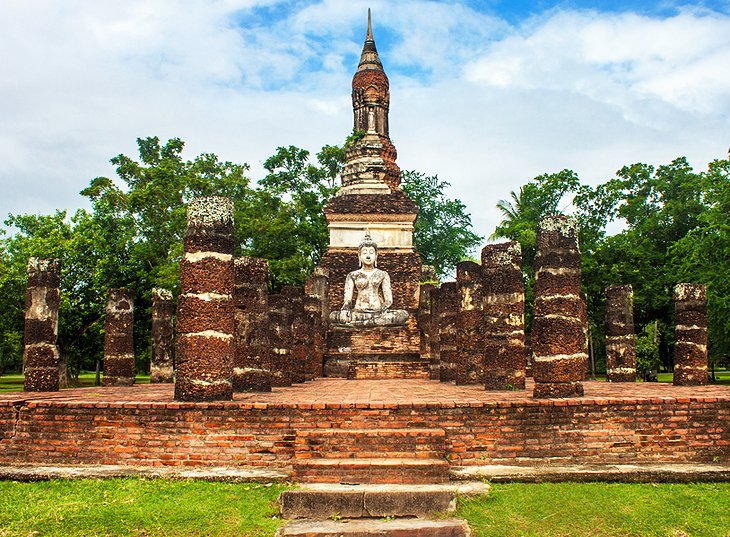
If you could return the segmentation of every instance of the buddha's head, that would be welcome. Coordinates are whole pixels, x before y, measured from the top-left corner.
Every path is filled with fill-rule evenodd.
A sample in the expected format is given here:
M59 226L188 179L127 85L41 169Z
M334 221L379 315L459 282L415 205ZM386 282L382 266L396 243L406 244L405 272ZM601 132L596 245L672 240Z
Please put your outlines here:
M377 256L378 254L377 245L371 237L369 231L366 231L365 237L358 247L358 255L360 263L360 267L377 267Z

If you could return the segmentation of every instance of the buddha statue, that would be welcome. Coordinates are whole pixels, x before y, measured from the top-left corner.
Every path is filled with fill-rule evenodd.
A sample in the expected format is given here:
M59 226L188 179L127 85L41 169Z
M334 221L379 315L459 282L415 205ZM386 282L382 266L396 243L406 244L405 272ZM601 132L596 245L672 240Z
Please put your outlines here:
M377 245L372 239L368 231L365 236L358 248L358 254L360 262L360 268L348 274L345 281L344 302L340 311L333 311L330 315L330 320L333 325L352 327L391 326L404 325L410 315L404 310L389 309L393 302L390 278L387 272L377 268L377 258L378 252ZM352 303L355 297L354 308Z

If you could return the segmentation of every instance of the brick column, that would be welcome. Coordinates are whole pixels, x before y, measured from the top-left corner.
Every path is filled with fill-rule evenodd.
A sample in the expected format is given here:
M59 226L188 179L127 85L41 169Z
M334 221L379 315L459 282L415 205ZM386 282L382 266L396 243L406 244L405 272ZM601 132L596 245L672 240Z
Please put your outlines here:
M26 303L24 337L24 391L59 391L59 353L57 343L59 306L60 298L60 271L61 265L59 259L43 259L32 257L28 260L27 270L28 280L26 291Z
M135 363L133 327L134 318L133 303L133 292L129 289L109 289L106 308L105 329L104 364L103 386L128 386L134 384L136 372Z
M439 379L443 382L450 382L455 380L455 368L457 348L456 331L456 324L458 308L458 295L456 282L446 282L441 285L439 296L439 370L440 374Z
M287 297L281 294L271 294L268 300L268 334L271 356L271 385L278 387L292 385L291 370L291 349L292 343L291 328L292 314L290 302Z
M431 293L435 287L431 284L427 284L421 283L419 291L419 305L417 313L417 323L420 333L420 355L422 359L431 363Z
M268 262L264 259L248 257L242 257L234 259L234 286L232 297L234 308L234 326L235 348L233 370L233 388L234 392L249 391L257 391L266 392L271 391L271 364L268 341Z
M525 304L524 283L521 267L521 249L519 243L513 241L485 246L481 251L484 304L482 338L484 349L484 380L486 390L524 389L526 364L525 339L524 325L525 319Z
M286 297L289 303L291 315L290 322L291 344L289 372L292 383L302 383L314 379L311 372L312 328L307 322L304 309L304 289L293 286L283 286L281 294Z
M317 267L313 275L305 282L305 310L313 327L313 338L312 373L315 379L323 376L324 357L326 350L326 333L330 310L329 305L329 271Z
M172 293L166 289L154 288L152 292L152 358L150 372L150 383L170 383L174 382L173 359L173 348L174 342L173 322L174 306Z
M606 352L607 382L636 382L636 354L634 334L633 309L633 291L629 284L606 287Z
M585 301L580 297L581 279L581 257L578 247L577 234L574 224L564 216L552 216L543 220L537 231L537 252L535 262L536 275L534 316L531 334L534 362L533 374L535 381L533 396L537 398L582 396L584 378L587 365L587 318Z
M674 353L674 384L683 386L704 385L708 383L708 355L706 287L702 284L679 283L674 288L675 312L675 327L676 341Z
M429 340L430 372L429 376L431 380L440 380L440 333L439 329L440 323L440 302L441 290L437 286L430 290L430 318L429 329L430 335Z
M456 385L484 384L484 358L482 341L483 315L483 300L481 270L480 265L471 261L464 261L457 264L456 271L456 282L458 297L456 323L456 345L454 374Z
M232 298L234 275L233 203L230 199L219 197L195 198L189 205L187 213L187 227L184 239L184 255L180 265L181 281L181 294L178 300L176 332L176 358L177 376L175 386L175 400L187 401L232 400L232 388L234 341L233 337L234 321Z

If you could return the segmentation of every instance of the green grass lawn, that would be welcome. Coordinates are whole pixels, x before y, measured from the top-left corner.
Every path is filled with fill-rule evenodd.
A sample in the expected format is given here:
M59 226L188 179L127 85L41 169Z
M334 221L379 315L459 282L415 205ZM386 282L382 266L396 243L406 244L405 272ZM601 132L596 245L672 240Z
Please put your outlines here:
M0 377L0 392L23 392L23 374L7 374ZM95 372L84 372L79 375L79 379L78 385L73 387L90 387L94 386L95 380ZM149 375L137 375L135 382L138 383L149 383Z
M280 485L214 483L198 481L150 480L136 479L111 479L107 480L58 480L34 483L0 482L0 537L89 536L163 536L167 537L222 536L271 537L282 522L277 516L278 511L277 496L284 487Z
M730 537L730 484L664 484L546 483L542 484L496 484L489 497L460 500L458 514L469 521L474 537L488 537L534 536L547 537L589 536L596 537L609 536Z
M277 515L277 498L284 485L233 484L183 480L108 479L104 480L59 480L35 483L0 482L0 537L90 536L185 537L208 536L271 536L282 522ZM495 484L489 496L460 500L457 515L468 519L475 537L507 536L609 536L730 537L730 484L564 484Z

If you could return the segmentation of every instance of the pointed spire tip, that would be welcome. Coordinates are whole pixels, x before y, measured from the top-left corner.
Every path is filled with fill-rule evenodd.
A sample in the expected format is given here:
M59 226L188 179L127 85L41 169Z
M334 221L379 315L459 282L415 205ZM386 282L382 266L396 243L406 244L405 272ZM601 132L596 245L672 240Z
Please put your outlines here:
M368 25L367 30L366 41L373 41L372 27L371 20L371 11L369 7L368 10Z

